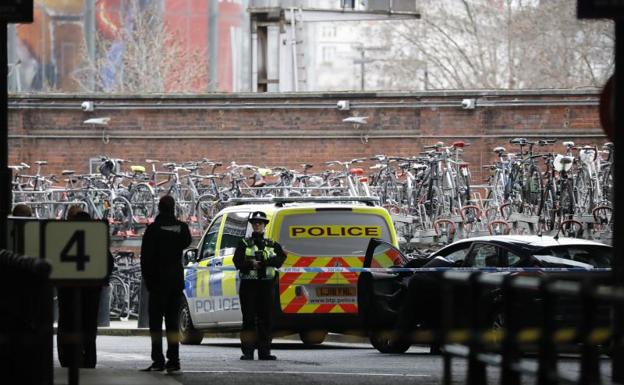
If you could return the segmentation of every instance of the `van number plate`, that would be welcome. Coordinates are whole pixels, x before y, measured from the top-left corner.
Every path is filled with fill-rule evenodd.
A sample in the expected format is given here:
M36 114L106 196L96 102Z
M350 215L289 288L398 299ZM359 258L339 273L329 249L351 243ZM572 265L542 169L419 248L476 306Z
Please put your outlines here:
M337 287L325 286L323 287L316 287L316 293L317 297L349 297L356 296L356 287Z

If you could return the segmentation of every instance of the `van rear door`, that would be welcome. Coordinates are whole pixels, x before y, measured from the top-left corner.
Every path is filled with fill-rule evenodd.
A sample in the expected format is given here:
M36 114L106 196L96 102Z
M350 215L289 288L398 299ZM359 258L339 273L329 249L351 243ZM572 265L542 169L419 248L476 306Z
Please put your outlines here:
M386 212L378 208L331 207L333 208L297 208L281 210L276 216L274 231L276 231L275 237L282 246L288 257L283 266L287 270L280 275L280 307L284 313L357 313L357 272L332 272L330 268L361 268L368 243L371 238L379 238L395 244L395 235ZM287 271L289 267L296 268L314 268L309 272Z

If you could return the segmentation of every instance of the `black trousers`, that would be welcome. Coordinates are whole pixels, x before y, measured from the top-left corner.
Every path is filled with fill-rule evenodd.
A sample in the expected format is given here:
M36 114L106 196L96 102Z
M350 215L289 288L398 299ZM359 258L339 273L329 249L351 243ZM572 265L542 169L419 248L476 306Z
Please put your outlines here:
M163 289L150 291L148 304L149 322L152 349L151 350L151 357L154 364L161 365L165 364L165 359L162 348L162 320L165 319L165 324L167 343L167 351L166 356L169 363L173 365L179 364L179 312L181 304L182 291L177 289Z
M270 354L271 333L274 302L274 284L273 280L242 279L240 285L239 292L243 321L242 330L240 334L242 352L246 355L253 355L254 349L258 349L258 356L265 356Z
M97 360L96 349L97 322L99 306L101 287L58 287L57 294L59 312L57 334L57 347L60 364L64 367L72 366L76 358L78 359L77 366L87 368L95 368ZM75 323L78 310L78 303L80 303L80 324ZM75 349L79 349L78 357L75 357ZM79 296L79 302L76 301L76 290Z

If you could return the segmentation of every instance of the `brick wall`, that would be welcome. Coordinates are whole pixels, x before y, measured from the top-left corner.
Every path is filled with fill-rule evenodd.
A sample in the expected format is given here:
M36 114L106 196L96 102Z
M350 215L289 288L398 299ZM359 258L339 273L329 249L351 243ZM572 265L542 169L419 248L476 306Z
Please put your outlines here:
M64 96L35 96L11 97L9 104L9 164L46 160L50 163L43 173L58 173L63 169L73 169L80 173L86 172L89 158L102 154L143 164L146 157L163 161L181 161L207 158L220 161L295 168L304 162L319 165L312 170L323 170L322 161L343 160L380 154L407 156L418 154L425 144L463 140L471 143L464 153L475 177L480 178L481 166L493 161L492 147L503 144L510 151L509 138L521 136L532 138L555 137L560 141L572 139L579 143L602 143L606 141L599 123L598 110L598 94L594 92L559 92L526 91L522 92L457 92L410 94L339 93L335 94L245 95L100 97L82 95ZM82 124L85 119L106 116L112 119L106 128ZM345 117L356 116L369 116L367 125L357 128L342 121ZM477 98L477 107L473 110L461 109L461 100L465 98ZM95 101L95 112L83 112L79 105L86 100ZM350 100L351 111L339 111L336 107L337 100ZM553 150L562 148L558 143Z

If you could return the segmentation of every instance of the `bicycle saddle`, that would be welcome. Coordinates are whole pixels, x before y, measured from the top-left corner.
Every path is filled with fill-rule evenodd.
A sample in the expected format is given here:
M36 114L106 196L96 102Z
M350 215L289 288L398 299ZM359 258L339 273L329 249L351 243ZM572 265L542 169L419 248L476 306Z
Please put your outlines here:
M455 141L457 142L453 142L452 146L456 148L462 148L470 144L463 142L465 141Z
M511 144L522 145L526 145L528 141L527 140L526 138L513 138L515 139L511 139L510 142Z
M358 175L359 176L364 175L364 170L361 168L352 168L349 170L350 174L354 175Z
M75 171L73 170L62 170L61 174L65 176L71 175L75 173Z
M574 158L569 156L565 156L560 154L557 154L553 162L553 166L557 172L566 171L568 171L571 169Z
M500 146L493 148L493 152L497 153L499 156L506 152L506 149L504 147Z
M143 173L145 172L145 168L144 166L136 165L132 165L130 168L133 173Z

